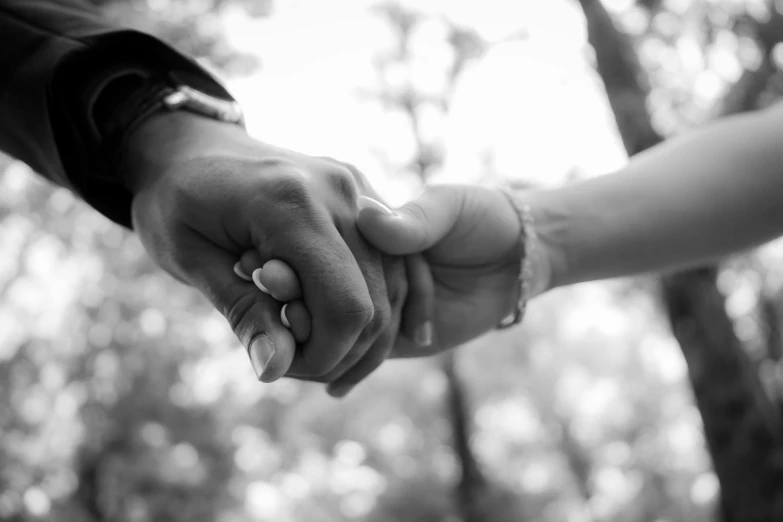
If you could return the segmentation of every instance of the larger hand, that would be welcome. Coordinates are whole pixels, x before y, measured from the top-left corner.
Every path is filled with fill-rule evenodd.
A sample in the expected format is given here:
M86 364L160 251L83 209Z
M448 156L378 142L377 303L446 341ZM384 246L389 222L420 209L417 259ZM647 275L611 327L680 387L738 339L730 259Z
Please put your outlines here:
M383 256L364 241L355 226L356 195L369 189L357 171L331 160L311 157L263 144L247 136L241 128L183 113L156 116L133 135L126 154L126 184L133 193L133 224L154 261L175 277L200 289L226 318L250 354L260 378L268 382L286 375L330 382L353 372L362 372L388 355L397 333L401 305L407 290L402 261ZM290 332L279 322L279 304L233 274L233 266L240 253L254 247L264 259L276 258L287 262L300 276L305 301L310 305L313 323L309 341L298 351Z

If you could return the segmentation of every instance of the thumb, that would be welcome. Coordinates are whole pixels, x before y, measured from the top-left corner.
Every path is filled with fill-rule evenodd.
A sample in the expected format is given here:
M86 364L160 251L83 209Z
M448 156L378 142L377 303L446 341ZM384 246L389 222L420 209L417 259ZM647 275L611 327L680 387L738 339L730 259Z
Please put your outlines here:
M419 253L428 249L440 242L453 229L460 215L465 192L457 186L429 186L418 198L393 211L378 201L362 195L358 200L359 211L357 219L357 225L364 237L382 252L393 255L405 255Z

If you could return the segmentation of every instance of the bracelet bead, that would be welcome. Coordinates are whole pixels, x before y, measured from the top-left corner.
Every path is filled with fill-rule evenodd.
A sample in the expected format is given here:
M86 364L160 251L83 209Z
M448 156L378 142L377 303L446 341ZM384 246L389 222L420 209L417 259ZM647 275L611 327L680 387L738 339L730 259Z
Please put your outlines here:
M518 296L514 312L498 324L497 329L505 329L517 325L523 320L528 302L531 296L531 288L533 277L533 253L537 239L532 211L528 205L521 202L511 189L503 188L502 191L516 212L520 225L520 241L523 246L523 252L520 264L520 272L517 280Z

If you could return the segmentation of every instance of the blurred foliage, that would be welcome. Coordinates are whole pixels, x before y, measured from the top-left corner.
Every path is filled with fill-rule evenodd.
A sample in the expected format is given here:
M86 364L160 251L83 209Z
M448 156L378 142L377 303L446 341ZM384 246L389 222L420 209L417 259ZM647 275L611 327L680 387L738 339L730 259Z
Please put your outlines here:
M20 163L0 159L0 402L0 519L72 521L217 520L449 522L461 519L454 492L461 466L452 448L450 420L444 407L447 379L432 361L392 362L343 402L331 401L318 386L294 381L258 386L243 352L223 321L202 298L154 268L134 236L108 223L65 191L45 184ZM539 299L521 330L492 334L460 350L456 362L474 412L472 446L491 487L486 490L480 509L495 521L713 521L719 488L705 451L699 419L688 388L684 363L653 298L646 294L644 281L632 287L626 282L566 288ZM637 37L639 56L651 82L650 106L660 132L671 133L704 121L745 68L759 62L758 35L747 33L746 16L765 17L763 1L641 1L607 2L619 24ZM275 16L269 3L255 0L95 1L120 23L148 30L233 75L248 72L256 63L225 45L219 14L227 9L247 9L250 16ZM726 266L719 281L739 335L751 348L779 345L763 317L778 316L783 279L780 249L773 246ZM485 45L468 27L442 32L440 44L463 52L433 53L443 77L440 91L417 85L416 66L377 82L382 101L406 99L425 114L427 104L444 106L456 56L479 60ZM781 401L781 361L765 357L761 368L770 396ZM413 167L424 173L444 155L437 140L423 131L420 143L427 148ZM442 17L414 8L396 14L411 17L411 32L424 23L444 23ZM758 102L763 105L776 98L781 82L777 69ZM414 46L406 50L415 57L427 51ZM401 56L379 56L380 65ZM525 34L526 20L519 20L519 35Z
M220 13L230 9L239 8L252 17L265 17L271 15L273 8L273 0L88 0L93 4L99 6L105 17L119 26L132 28L150 33L163 39L182 52L198 60L203 64L232 75L248 74L260 65L255 55L239 52L228 45L225 38L225 29L221 23Z
M768 346L753 354L735 332L734 324L726 309L726 300L718 285L719 266L713 264L663 275L661 279L661 297L673 331L689 368L689 378L695 401L700 411L704 435L721 489L720 518L723 522L780 520L783 514L780 456L783 451L783 439L781 429L781 410L764 386L759 369L759 358L776 365L780 340L767 335ZM579 0L587 21L588 40L595 52L597 70L602 80L624 147L630 155L635 155L663 141L663 136L654 128L647 102L651 91L644 83L645 72L640 66L630 36L619 30L599 0ZM742 68L741 75L724 96L719 106L719 117L753 109L774 72L772 53L780 38L781 15L771 9L761 21L747 16L743 22L759 36L760 59L758 64ZM762 319L771 330L778 330L779 318L770 313Z

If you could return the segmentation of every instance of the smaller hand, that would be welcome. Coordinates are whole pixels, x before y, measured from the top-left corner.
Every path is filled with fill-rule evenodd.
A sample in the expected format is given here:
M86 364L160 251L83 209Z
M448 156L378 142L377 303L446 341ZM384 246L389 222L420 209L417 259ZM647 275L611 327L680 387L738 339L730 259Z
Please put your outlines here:
M431 272L420 272L418 277L408 277L409 295L403 314L404 328L416 330L432 320L433 344L425 349L400 336L393 352L396 357L421 356L448 349L464 343L494 328L513 310L518 293L517 281L523 248L520 241L521 227L518 216L505 194L498 190L477 186L429 186L419 198L394 211L373 199L362 197L359 201L358 227L366 239L382 252L395 255L422 254ZM546 253L539 270L547 270Z

